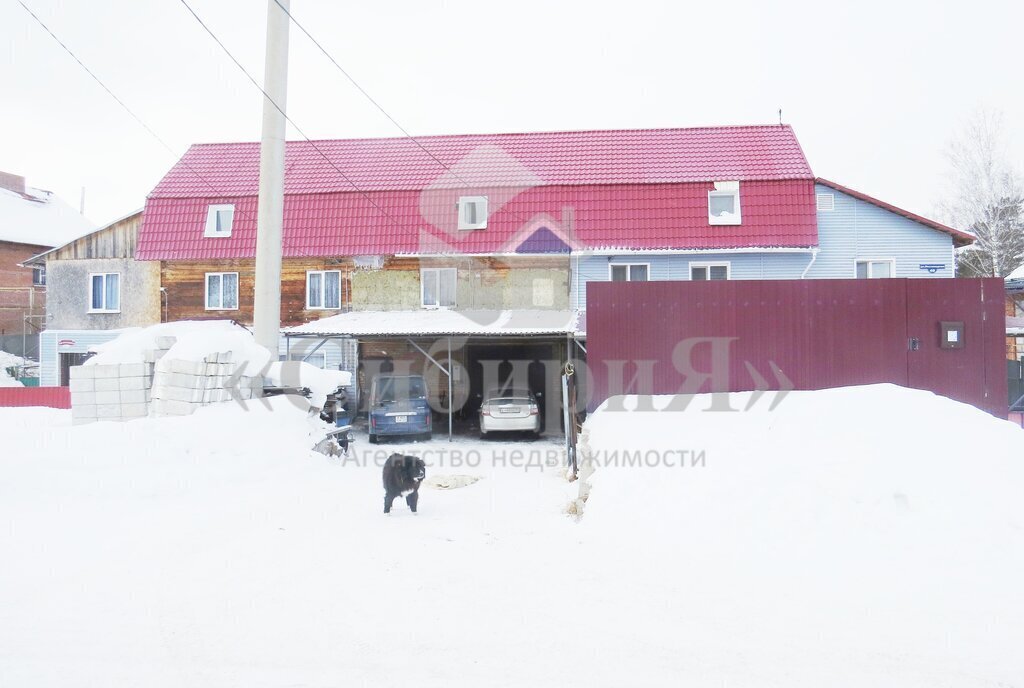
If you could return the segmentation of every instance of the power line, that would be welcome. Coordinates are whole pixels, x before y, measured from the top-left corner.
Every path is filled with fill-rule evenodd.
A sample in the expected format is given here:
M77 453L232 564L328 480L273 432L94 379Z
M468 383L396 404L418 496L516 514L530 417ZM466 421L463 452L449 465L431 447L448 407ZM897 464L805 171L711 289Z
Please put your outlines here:
M388 213L352 180L320 149L270 96L256 80L234 56L224 44L191 7L186 0L179 0L189 12L231 60L284 118L327 163L351 186L382 214L398 227L402 226L395 218Z
M235 194L228 194L208 180L182 157L139 116L100 79L22 0L17 0L25 10L75 61L97 84L151 136L173 156L178 159L178 164L182 165L209 188L216 196L225 197L231 197ZM258 219L248 211L238 208L239 212L255 223ZM302 257L316 257L311 254L305 253L293 246L289 246L292 250L296 250Z
M274 0L278 7L287 14L291 21L324 55L355 88L403 134L407 138L442 168L449 173L466 188L471 188L478 185L471 183L462 177L427 148L392 116L367 90L363 88L347 70L343 68L331 54L290 12L279 0ZM529 223L533 219L511 208L506 210Z
M137 115L92 71L76 55L22 0L17 0L23 8L53 39L57 43L77 62L79 66L141 126L172 154L177 155L173 149L160 137Z
M467 187L472 186L470 183L460 177L447 165L433 154L430 150L425 147L406 129L377 101L360 85L348 71L344 69L319 41L301 24L279 0L274 0L281 10L285 12L296 26L328 59L363 96L387 118L398 130L438 164L454 176Z

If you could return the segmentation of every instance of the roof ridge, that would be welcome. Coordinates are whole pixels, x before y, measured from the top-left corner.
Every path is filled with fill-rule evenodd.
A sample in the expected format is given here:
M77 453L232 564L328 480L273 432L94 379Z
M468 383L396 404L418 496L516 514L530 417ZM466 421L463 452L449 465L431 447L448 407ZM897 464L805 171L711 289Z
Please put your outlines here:
M622 128L604 129L578 129L468 133L432 134L388 136L375 136L344 138L291 139L285 142L294 144L324 143L342 141L350 142L361 141L395 141L413 138L419 141L426 139L483 138L503 136L510 136L514 137L577 134L610 134L711 131L744 129L759 130L778 129L793 132L791 124L731 124L729 125L707 125L688 127ZM260 141L224 141L220 142L195 142L189 147L202 147L244 145L259 145Z

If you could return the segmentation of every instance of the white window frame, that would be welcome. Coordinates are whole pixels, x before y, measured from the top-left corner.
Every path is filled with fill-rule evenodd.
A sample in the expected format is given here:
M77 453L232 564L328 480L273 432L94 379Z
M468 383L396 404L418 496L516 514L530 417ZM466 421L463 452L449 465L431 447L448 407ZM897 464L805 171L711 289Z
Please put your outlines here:
M204 300L205 310L210 311L235 311L239 310L240 296L240 281L238 272L212 272L210 273L205 273L204 284ZM223 307L224 299L224 282L223 277L227 275L235 275L236 293L235 297L236 306L232 307ZM221 306L215 307L211 307L209 300L209 284L210 278L216 276L221 276L220 300Z
M340 310L342 306L342 275L340 270L311 270L306 272L306 310ZM338 283L339 287L338 300L338 306L334 307L330 307L326 305L326 275L329 273L334 273L338 275ZM310 276L316 274L321 275L320 290L320 306L312 306L310 296Z
M822 192L820 193L816 193L816 210L823 212L831 212L835 210L835 193ZM827 199L827 204L823 203L823 199Z
M896 278L896 259L893 257L871 257L867 258L855 258L853 262L853 278L858 279L857 274L857 266L861 263L868 263L868 275L866 279L883 279L872 276L872 263L886 262L890 264L890 278Z
M457 303L458 272L457 268L445 267L428 267L420 269L421 303L421 307L429 309L442 309L455 308ZM442 274L451 274L454 282L452 291L453 295L453 301L451 305L429 304L425 303L425 284L424 275L427 273L437 273L437 294L439 300L441 292L441 284Z
M741 208L740 187L739 182L715 182L715 189L708 190L708 220L710 225L717 225L732 226L741 224ZM712 215L711 210L711 199L720 197L734 197L734 207L736 212L727 218Z
M32 267L33 276L32 281L34 287L42 287L46 286L46 264L33 266Z
M731 280L731 261L718 261L708 262L694 261L689 263L689 272L688 276L690 281L718 281L711 279L710 270L713 267L726 267L726 281ZM703 268L707 269L707 280L694 280L693 275L694 268Z
M120 306L121 302L121 272L98 272L96 273L89 273L89 283L88 302L89 306L86 312L93 314L111 313L116 314L121 312ZM106 308L106 286L107 278L112 275L116 275L118 279L117 300L119 306L115 309ZM103 276L103 290L104 308L92 308L94 293L94 277Z
M312 352L313 353L293 352L287 356L283 355L279 355L279 361L301 362L308 356L307 363L321 369L326 369L327 364L326 357L326 352L322 351Z
M651 272L650 263L638 262L631 262L627 263L617 262L612 262L608 264L608 280L609 282L613 281L612 276L613 268L620 267L627 267L627 282L640 281L651 281ZM647 280L632 280L632 267L646 267Z
M457 205L458 219L458 230L473 230L484 229L487 227L489 211L487 196L461 196ZM467 215L467 210L471 204L476 207L477 211L476 222L471 222Z
M205 226L204 236L208 238L223 238L231 236L233 227L233 220L235 208L234 204L213 204L208 206L207 216ZM226 231L217 231L216 226L218 213L227 211L230 212L230 217Z

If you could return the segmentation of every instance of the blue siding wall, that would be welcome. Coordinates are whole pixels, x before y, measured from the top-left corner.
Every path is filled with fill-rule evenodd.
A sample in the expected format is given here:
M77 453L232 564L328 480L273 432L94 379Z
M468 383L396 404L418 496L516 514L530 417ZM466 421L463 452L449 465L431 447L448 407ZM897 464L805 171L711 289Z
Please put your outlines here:
M578 256L573 263L572 303L574 308L585 308L585 283L592 281L609 281L609 265L620 264L648 264L649 280L689 280L691 264L714 263L728 263L730 267L730 279L798 279L809 264L812 253L808 251L795 253L711 253L662 255Z
M834 195L834 210L817 212L819 243L818 256L811 265L811 251L798 253L683 253L662 255L574 256L571 264L573 272L571 287L573 308L585 308L585 284L591 281L608 281L610 264L639 263L649 264L649 280L689 280L690 263L729 262L731 279L800 279L806 269L808 279L843 278L855 277L855 262L859 259L895 259L896 277L954 277L952 237L899 215L825 186L816 185L816 193L829 193ZM945 266L933 273L920 268L921 264Z
M825 186L816 185L816 193L833 193L835 210L817 212L820 253L807 278L854 278L854 261L859 258L895 258L896 277L954 277L952 236L925 226L899 215ZM945 265L933 274L919 268L921 264Z
M120 330L46 330L40 334L40 386L50 387L59 385L59 367L58 342L63 341L74 342L60 347L59 352L70 353L87 353L91 347L112 340L120 334Z

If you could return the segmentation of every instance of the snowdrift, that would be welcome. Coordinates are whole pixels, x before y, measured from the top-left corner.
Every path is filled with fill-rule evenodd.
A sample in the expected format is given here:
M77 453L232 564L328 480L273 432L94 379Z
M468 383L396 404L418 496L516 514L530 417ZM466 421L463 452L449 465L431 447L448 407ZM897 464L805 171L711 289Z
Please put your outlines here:
M596 463L580 528L620 554L613 577L633 581L638 560L671 586L681 614L736 629L736 644L750 648L761 634L780 634L769 642L780 654L773 660L764 655L758 662L789 662L790 686L822 669L798 648L835 660L837 669L867 685L988 684L979 677L1021 678L1017 646L1022 639L1024 543L1024 430L971 407L927 392L886 385L792 393L772 412L765 398L750 412L708 412L710 395L693 397L686 411L610 411L605 403L586 423L580 451ZM663 408L681 400L674 397L626 397L625 408ZM732 394L731 406L743 409L751 395Z

